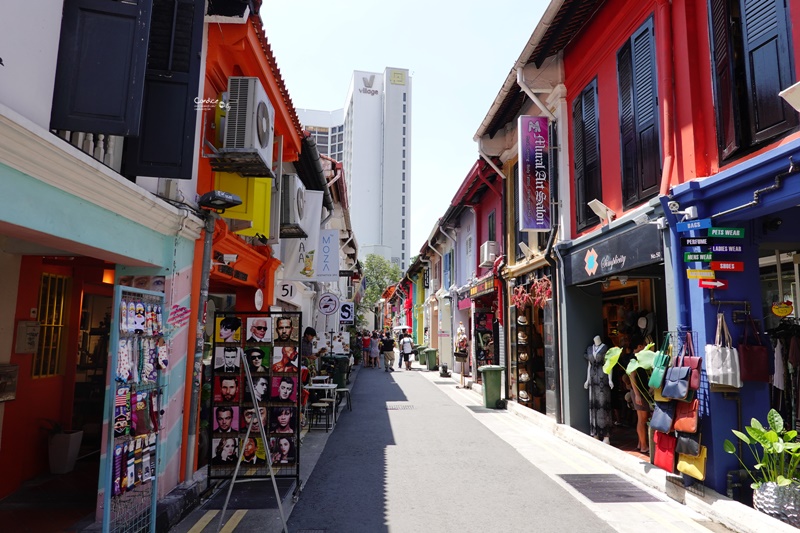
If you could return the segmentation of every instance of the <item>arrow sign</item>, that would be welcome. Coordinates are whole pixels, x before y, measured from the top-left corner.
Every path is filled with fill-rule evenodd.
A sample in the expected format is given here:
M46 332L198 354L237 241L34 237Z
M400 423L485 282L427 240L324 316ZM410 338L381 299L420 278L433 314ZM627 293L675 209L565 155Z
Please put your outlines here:
M744 271L744 263L740 261L711 261L710 266L711 270L718 271L729 271L740 272Z
M711 219L698 219L685 222L681 222L677 223L676 228L679 233L683 233L695 230L708 229L712 227Z
M700 288L709 289L728 289L728 285L729 285L727 280L709 279L700 279L698 282Z
M709 228L708 236L712 237L733 238L743 238L745 232L744 228L728 228L719 227L715 228Z

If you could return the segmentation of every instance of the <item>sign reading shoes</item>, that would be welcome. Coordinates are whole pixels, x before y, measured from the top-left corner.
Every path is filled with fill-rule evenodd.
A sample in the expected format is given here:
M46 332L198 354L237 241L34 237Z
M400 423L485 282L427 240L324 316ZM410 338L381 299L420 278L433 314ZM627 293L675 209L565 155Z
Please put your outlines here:
M363 87L362 89L359 89L359 93L366 94L373 96L378 94L378 90L372 88L374 84L375 78L375 74L373 74L368 77L362 77Z

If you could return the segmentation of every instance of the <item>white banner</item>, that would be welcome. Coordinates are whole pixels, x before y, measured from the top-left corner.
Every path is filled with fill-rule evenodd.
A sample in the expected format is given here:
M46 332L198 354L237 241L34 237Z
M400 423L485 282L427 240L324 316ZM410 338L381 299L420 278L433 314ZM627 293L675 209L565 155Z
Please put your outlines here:
M323 191L305 191L305 205L303 217L301 224L307 231L309 237L298 239L281 239L282 260L284 265L283 281L317 281L317 267L319 254L320 234L319 224L321 216L323 197Z
M338 240L339 234L339 229L326 229L320 231L320 243L318 249L318 264L317 279L320 281L334 282L338 281L339 275L339 244Z

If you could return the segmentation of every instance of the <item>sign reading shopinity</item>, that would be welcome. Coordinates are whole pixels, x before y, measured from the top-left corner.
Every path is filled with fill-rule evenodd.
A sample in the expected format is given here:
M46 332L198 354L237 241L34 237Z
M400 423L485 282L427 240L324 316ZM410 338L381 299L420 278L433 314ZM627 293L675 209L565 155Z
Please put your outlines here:
M697 282L700 288L709 289L722 289L720 290L728 289L729 284L727 280L713 279L701 279Z
M715 279L715 273L713 270L697 269L686 269L687 278L692 279Z
M518 138L519 156L518 175L519 205L519 230L524 231L551 231L550 194L550 184L549 151L550 147L548 118L544 117L523 115L518 118Z
M712 226L710 219L698 219L684 222L680 222L676 224L676 229L678 233L683 233L695 230L706 229L710 229Z
M708 262L712 260L712 253L704 253L684 252L684 262Z
M732 228L716 227L714 228L710 228L708 234L709 237L732 238L743 238L745 233L744 228Z
M744 263L740 261L711 261L710 266L711 270L717 271L721 271L744 272Z

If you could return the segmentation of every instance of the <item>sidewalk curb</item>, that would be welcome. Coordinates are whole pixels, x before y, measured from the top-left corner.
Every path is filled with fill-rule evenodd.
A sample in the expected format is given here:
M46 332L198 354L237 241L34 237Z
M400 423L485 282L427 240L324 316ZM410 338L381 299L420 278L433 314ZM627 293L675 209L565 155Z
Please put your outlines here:
M506 408L509 412L572 445L583 450L600 459L625 474L649 487L662 492L672 499L705 516L712 520L740 533L760 533L767 530L775 532L797 533L798 529L705 487L703 496L693 493L667 479L667 472L625 452L603 443L578 430L564 424L560 424L546 415L522 406L515 402L509 401ZM469 389L476 395L479 405L482 401L482 387L474 382Z

